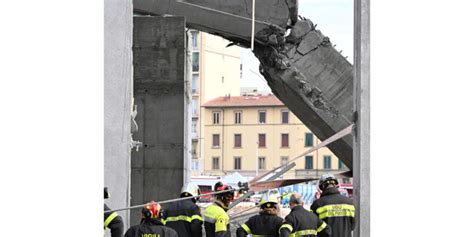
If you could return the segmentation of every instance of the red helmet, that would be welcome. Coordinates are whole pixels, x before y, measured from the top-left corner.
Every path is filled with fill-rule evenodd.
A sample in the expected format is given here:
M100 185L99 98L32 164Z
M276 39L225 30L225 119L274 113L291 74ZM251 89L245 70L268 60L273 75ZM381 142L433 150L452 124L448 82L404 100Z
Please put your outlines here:
M142 208L142 212L143 218L148 219L158 218L159 216L160 211L161 207L159 204L154 201L151 201L151 202L147 204Z
M220 199L224 201L230 202L234 200L234 190L232 187L225 184L221 184L223 185L217 187L215 191L217 192L221 191L230 190L227 192L219 193L215 195L217 199Z

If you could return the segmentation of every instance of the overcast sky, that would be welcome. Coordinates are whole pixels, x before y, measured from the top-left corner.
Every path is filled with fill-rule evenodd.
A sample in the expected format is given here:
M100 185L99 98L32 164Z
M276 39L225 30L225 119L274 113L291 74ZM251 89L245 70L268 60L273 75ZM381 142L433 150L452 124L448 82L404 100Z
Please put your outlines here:
M320 30L325 36L329 37L331 41L337 50L343 50L342 54L348 57L349 62L353 62L353 0L299 0L299 15L312 20L317 26L316 28ZM241 87L258 87L259 90L269 92L271 91L263 77L264 76L257 76L259 63L253 54L249 49L241 49L241 58L243 66L243 74L241 82Z

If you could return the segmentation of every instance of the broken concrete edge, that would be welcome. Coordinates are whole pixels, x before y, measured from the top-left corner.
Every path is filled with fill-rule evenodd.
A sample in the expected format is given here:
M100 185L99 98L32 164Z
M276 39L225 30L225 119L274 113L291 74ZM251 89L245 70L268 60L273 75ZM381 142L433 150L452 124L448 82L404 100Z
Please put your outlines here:
M323 139L328 136L337 132L334 126L330 125L335 123L350 125L352 121L347 112L344 114L336 108L326 96L327 92L311 84L305 74L300 72L295 64L306 55L323 47L328 49L322 52L324 57L332 57L335 61L328 64L340 62L342 56L333 48L329 38L323 35L321 31L317 30L310 20L304 19L296 23L291 30L289 35L285 38L284 33L275 28L268 28L258 34L260 40L267 40L266 45L257 44L254 53L261 63L260 68L261 73L267 81L273 92L276 96L287 104L289 100L286 100L285 95L281 96L274 84L278 81L286 86L285 92L293 91L290 93L302 98L298 100L306 105L317 116L329 117L329 119L324 119L324 124L332 120L323 134L316 128L307 123L313 122L314 118L310 119L301 119L317 136ZM340 153L334 150L335 145L329 147L344 163L348 168L352 169L352 149L349 153L345 152L343 158ZM351 148L352 138L346 138L341 140L342 146ZM352 65L344 58L345 62L350 68L343 70L340 76L341 78L347 76L347 72L351 71ZM317 76L331 75L326 71L322 71L326 73ZM336 92L336 98L340 95ZM335 146L341 147L341 143ZM291 109L291 104L287 105Z

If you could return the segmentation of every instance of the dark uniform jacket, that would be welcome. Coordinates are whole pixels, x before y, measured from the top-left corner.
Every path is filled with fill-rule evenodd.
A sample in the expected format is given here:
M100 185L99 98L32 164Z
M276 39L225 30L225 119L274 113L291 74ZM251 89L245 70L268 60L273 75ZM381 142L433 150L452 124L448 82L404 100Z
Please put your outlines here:
M311 206L311 210L319 216L319 218L326 222L331 227L333 236L338 237L350 237L352 231L355 227L355 210L352 199L351 199L340 194L337 188L326 188L321 195L320 199L314 201Z
M178 237L178 234L172 229L163 225L159 219L145 219L140 225L136 225L131 227L127 231L125 235L125 237Z
M284 237L293 236L331 236L331 230L329 226L324 222L318 218L315 214L305 209L301 206L295 206L291 211L285 218L285 220L279 230L280 236Z
M225 208L218 203L213 203L205 209L204 216L204 222L206 237L231 237L229 222L229 217L227 213Z
M283 219L275 214L270 214L266 212L262 212L258 215L252 216L248 221L241 225L236 231L237 237L244 237L248 235L252 236L257 235L259 236L278 237L279 235L278 231L283 222Z
M180 237L202 237L202 226L203 220L201 216L200 209L192 200L185 200L177 202L171 203L163 207L165 220L164 221L165 225L173 229L177 232Z
M108 213L104 213L104 229L109 228L111 232L111 236L114 237L122 237L123 235L123 222L121 217L115 212L112 212ZM111 210L104 202L104 211L106 211Z

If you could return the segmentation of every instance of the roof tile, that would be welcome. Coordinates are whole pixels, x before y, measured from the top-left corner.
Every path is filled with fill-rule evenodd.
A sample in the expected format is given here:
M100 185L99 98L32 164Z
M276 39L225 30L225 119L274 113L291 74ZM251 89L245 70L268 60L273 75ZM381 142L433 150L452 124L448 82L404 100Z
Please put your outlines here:
M235 96L227 97L229 96L218 97L209 101L202 105L202 107L249 107L272 106L285 106L276 96L272 95L259 95L257 96Z

